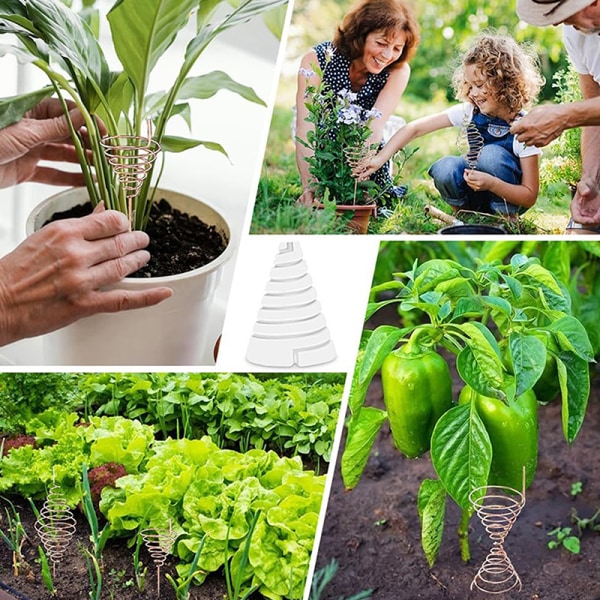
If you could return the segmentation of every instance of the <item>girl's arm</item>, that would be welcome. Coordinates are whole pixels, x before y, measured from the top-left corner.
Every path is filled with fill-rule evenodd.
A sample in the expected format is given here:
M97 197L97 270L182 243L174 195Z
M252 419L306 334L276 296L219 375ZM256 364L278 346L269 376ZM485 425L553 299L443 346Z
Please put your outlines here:
M473 169L465 169L464 178L469 187L476 191L481 191L486 190L491 192L504 199L511 204L529 208L535 204L538 195L539 187L539 155L534 155L519 159L522 171L522 179L520 185L508 183L492 175Z
M442 112L420 118L408 123L394 134L382 149L373 157L360 164L355 170L353 174L358 175L360 180L365 180L376 171L384 164L391 159L394 154L405 147L411 141L434 131L452 126L452 124L447 114Z
M297 78L296 111L296 137L306 141L308 131L314 128L313 124L306 121L308 113L305 103L307 86L318 86L320 82L320 76L313 71L314 66L318 64L318 59L315 51L313 49L302 58ZM306 158L311 155L312 151L301 143L295 140L297 166L300 176L303 192L298 201L304 204L311 205L314 200L314 192L310 189L311 177L309 170L309 165Z

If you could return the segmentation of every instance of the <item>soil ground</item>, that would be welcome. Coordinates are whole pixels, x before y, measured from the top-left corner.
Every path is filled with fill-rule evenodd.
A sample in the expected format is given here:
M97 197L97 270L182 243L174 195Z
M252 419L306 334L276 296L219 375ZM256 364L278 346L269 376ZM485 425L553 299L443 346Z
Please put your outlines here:
M470 534L471 560L467 565L461 561L456 533L460 512L453 500L447 502L446 528L438 560L430 570L420 546L420 526L416 502L420 482L427 477L436 477L428 454L418 459L408 460L394 448L387 423L380 432L362 479L355 489L345 492L337 466L335 474L318 552L316 569L321 569L335 559L340 566L321 600L340 600L367 589L373 590L372 598L379 600L466 600L484 598L486 594L470 591L470 584L489 551L491 542L476 517L471 518ZM572 526L570 512L575 509L580 518L590 518L600 506L600 371L596 368L588 410L581 432L571 448L563 438L559 400L540 408L539 455L537 476L527 492L526 505L505 541L505 548L522 581L522 591L502 594L497 598L529 600L600 600L600 532L585 530L581 538L581 553L575 556L563 548L548 550L549 532L559 526ZM366 404L382 406L380 381L374 378ZM571 484L582 481L583 491L574 498L571 494Z

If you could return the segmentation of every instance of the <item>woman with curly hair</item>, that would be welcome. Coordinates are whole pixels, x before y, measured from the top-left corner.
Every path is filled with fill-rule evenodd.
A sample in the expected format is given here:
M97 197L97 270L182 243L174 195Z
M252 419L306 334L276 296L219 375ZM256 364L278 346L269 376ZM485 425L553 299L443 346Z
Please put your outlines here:
M527 47L520 45L511 37L491 34L478 36L463 56L460 66L455 72L453 81L456 97L462 102L440 113L427 116L411 122L397 132L377 155L358 167L357 171L363 179L375 171L396 152L416 138L440 129L452 126L458 127L467 146L462 156L445 156L428 169L441 196L455 211L466 210L511 216L523 213L536 203L539 185L539 149L534 146L524 146L510 131L511 124L525 115L526 108L534 103L544 81L537 64L537 58Z
M297 139L307 140L310 124L307 120L306 96L308 87L316 88L322 81L336 94L343 90L356 94L355 104L366 110L376 110L380 117L373 121L369 144L381 144L383 136L384 127L397 105L407 85L410 74L409 61L416 52L420 36L419 27L411 10L404 0L360 0L345 16L342 22L337 28L333 41L327 41L316 45L302 58L299 71L296 101L296 158L303 189L299 202L310 205L314 202L314 197L308 163L306 159L310 150ZM384 189L394 196L388 165L383 163L374 172L373 179Z

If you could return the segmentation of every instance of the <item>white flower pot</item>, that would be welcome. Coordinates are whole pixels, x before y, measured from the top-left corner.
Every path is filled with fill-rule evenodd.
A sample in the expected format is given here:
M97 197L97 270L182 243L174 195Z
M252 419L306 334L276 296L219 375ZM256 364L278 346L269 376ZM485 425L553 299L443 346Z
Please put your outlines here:
M155 306L116 313L102 313L81 319L66 327L44 337L44 363L55 365L173 365L198 365L204 356L211 359L203 364L212 364L212 351L219 333L214 331L214 297L224 266L233 253L228 223L218 212L203 202L188 196L165 190L158 190L157 197L166 198L174 208L197 216L206 223L215 226L228 242L226 249L218 258L201 268L177 275L149 278L126 278L116 286L130 290L140 290L158 286L169 286L173 291L172 297ZM87 202L88 196L85 188L74 188L48 198L33 210L27 221L28 235L40 228L53 214Z

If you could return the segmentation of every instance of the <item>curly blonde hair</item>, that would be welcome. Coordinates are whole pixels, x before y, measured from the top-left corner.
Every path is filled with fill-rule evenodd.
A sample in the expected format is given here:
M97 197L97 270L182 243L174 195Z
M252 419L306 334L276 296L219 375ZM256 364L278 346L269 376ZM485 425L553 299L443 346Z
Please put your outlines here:
M539 69L539 58L529 46L518 44L512 37L486 33L477 37L463 56L461 65L455 71L453 77L453 85L457 98L462 101L469 101L470 86L465 79L465 67L473 65L479 69L487 81L488 89L498 102L516 113L532 105L535 101L545 81Z

